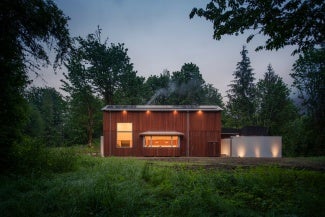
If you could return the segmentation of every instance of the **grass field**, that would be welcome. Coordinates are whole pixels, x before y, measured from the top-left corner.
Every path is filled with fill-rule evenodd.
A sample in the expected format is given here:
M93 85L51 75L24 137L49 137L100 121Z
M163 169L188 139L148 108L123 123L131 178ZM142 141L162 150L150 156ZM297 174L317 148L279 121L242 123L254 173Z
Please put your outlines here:
M166 159L110 158L98 158L76 153L75 151L57 150L52 150L47 153L42 167L36 167L38 170L22 170L18 173L13 172L0 176L0 216L34 216L150 216L323 216L325 212L325 186L325 175L323 169L308 169L312 165L323 165L325 158L300 158L302 162L309 162L307 167L285 167L280 164L264 162L245 165L241 163L235 163L240 159L233 159L229 158L220 164L232 163L231 167L212 167L211 159L204 160L199 158L174 160ZM70 166L66 168L60 164L61 160ZM52 159L60 157L60 163ZM64 158L72 158L71 162Z

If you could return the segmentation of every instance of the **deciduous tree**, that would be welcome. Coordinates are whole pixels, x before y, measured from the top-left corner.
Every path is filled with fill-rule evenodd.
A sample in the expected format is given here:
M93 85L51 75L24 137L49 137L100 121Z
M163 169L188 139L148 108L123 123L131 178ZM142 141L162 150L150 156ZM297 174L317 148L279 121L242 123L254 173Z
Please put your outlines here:
M48 45L48 48L52 48L57 54L53 65L57 66L64 57L69 48L70 41L67 23L68 19L58 7L50 0L1 0L0 4L0 97L0 152L1 166L4 166L12 143L18 139L21 134L26 117L27 105L23 98L24 89L28 81L27 74L28 69L36 71L41 64L45 65L49 64L49 58L44 45Z
M137 76L137 72L133 70L129 70L131 71L125 71L125 73L122 73L119 79L120 81L120 85L116 92L114 96L114 102L116 102L116 104L129 104L131 105L142 104L146 103L146 88L144 84L145 82L145 78L140 76Z
M176 71L171 74L166 70L161 74L159 76L155 75L149 77L146 82L145 85L148 91L150 97L147 103L150 104L160 104L164 105L169 104L180 105L213 104L223 107L222 97L218 90L211 84L206 83L203 78L198 66L193 63L185 63L182 67L180 71Z
M44 88L36 87L32 87L27 91L26 96L27 99L32 108L34 108L40 116L41 120L35 122L31 121L27 127L34 127L42 130L38 134L34 135L41 139L46 145L51 146L61 146L64 142L64 125L66 109L66 104L61 94L53 88L46 87ZM34 114L32 112L30 118L35 118ZM30 129L27 129L26 132L30 131ZM29 135L33 137L33 134Z
M214 105L220 106L222 109L224 106L223 99L221 94L217 88L216 88L211 84L208 83L203 86L203 91L204 95L201 104Z
M66 139L68 144L84 144L86 143L91 147L93 143L93 139L94 135L98 136L98 132L101 124L101 113L100 109L102 105L101 100L97 97L94 94L90 79L88 76L88 72L83 64L83 55L82 50L74 49L70 53L67 61L65 65L69 72L63 74L66 80L60 80L63 84L61 88L69 94L67 98L68 104L68 111L66 127Z
M171 100L171 104L179 104L183 105L200 104L203 96L203 86L205 83L204 79L203 79L198 66L192 63L186 63L182 66L180 71L176 71L172 73L171 79L174 85L174 90L170 96Z
M145 83L145 89L146 87L148 93L147 96L147 104L151 104L164 105L169 104L168 99L171 93L174 89L174 85L171 81L171 76L169 71L168 70L164 70L159 76L155 75L153 75L149 76Z
M126 82L131 84L130 79L137 79L136 72L133 71L133 66L127 53L128 50L123 46L125 45L120 43L116 44L112 43L109 45L111 46L107 45L107 40L101 43L101 29L98 28L94 34L90 34L84 39L80 37L76 39L79 44L77 48L82 54L82 58L81 62L85 68L89 80L94 91L102 96L106 104L117 104L114 101L114 97L118 91L118 90L122 90L126 85L120 82ZM130 76L132 77L127 77L126 75Z
M237 35L242 34L247 30L253 30L253 33L247 38L247 42L251 41L255 34L261 34L267 37L265 44L257 47L256 50L265 49L269 50L278 49L288 45L297 45L298 49L295 49L294 53L302 52L321 44L325 41L324 31L325 33L325 5L323 0L302 1L292 0L212 0L206 5L206 9L193 8L190 14L190 18L196 16L203 17L212 22L214 30L213 38L220 40L223 35Z
M317 49L313 49L306 52L299 56L299 59L295 63L293 67L293 73L291 73L292 78L294 79L293 86L297 88L299 95L298 95L302 101L302 105L306 113L308 121L305 121L306 127L306 131L310 131L309 145L306 153L319 155L324 154L325 132L325 63L325 48L323 47Z

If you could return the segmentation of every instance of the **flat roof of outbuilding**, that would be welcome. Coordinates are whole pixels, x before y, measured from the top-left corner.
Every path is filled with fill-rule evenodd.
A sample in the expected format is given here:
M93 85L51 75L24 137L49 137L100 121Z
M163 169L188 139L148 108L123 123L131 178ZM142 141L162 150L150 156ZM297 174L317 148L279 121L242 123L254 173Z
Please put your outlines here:
M219 111L223 110L218 106L214 105L107 105L101 110L104 111L124 111L122 110L129 111L148 111L146 110L155 111L199 111L197 110L206 111Z

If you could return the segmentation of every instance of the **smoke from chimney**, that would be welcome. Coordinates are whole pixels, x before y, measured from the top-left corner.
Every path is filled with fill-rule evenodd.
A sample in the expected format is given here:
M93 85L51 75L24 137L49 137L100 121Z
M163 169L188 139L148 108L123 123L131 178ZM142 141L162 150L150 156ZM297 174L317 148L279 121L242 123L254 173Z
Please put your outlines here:
M151 105L157 98L161 96L168 97L173 93L176 93L177 95L184 96L188 94L188 93L192 93L198 91L202 84L202 81L201 81L197 79L192 79L185 83L183 83L177 84L177 83L173 81L169 82L168 87L158 89L155 93L146 104L147 105Z

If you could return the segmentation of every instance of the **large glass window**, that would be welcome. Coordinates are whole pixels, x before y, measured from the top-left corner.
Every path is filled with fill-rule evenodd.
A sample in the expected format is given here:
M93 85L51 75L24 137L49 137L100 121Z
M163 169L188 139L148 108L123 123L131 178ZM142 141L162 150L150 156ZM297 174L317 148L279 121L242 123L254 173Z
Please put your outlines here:
M132 123L117 123L117 147L120 148L131 148L132 146Z
M144 147L179 147L179 136L144 136Z

